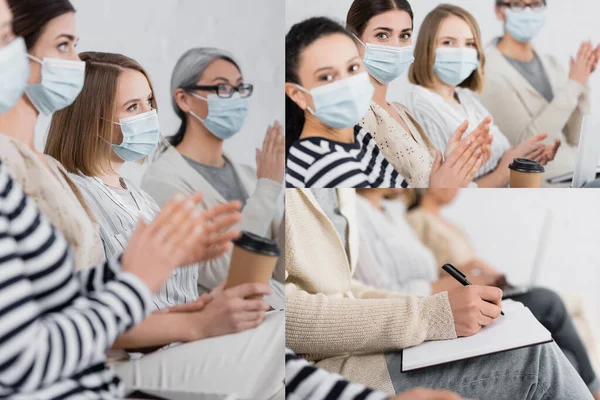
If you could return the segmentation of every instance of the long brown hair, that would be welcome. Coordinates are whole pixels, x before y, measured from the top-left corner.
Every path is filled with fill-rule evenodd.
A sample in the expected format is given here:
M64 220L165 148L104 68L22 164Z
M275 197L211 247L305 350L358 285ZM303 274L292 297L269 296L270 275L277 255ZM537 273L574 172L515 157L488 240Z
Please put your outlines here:
M41 35L47 23L57 17L71 12L75 12L75 9L69 0L6 0L13 15L13 30L16 36L22 36L25 40L27 49L33 48Z
M476 48L480 61L478 69L468 78L457 86L467 88L475 92L482 92L484 83L484 70L486 61L481 36L479 25L473 15L461 7L447 4L443 4L438 6L427 15L420 29L416 45L414 49L414 54L415 60L409 71L409 79L411 83L430 89L435 81L434 65L436 57L437 40L442 23L450 16L455 16L466 22L469 26L474 36Z
M68 171L74 173L81 173L87 176L96 176L111 170L110 161L112 154L112 148L107 143L114 143L114 136L118 127L112 122L116 120L116 97L119 77L122 72L127 69L138 71L145 76L152 91L155 92L147 73L139 63L132 59L121 54L94 52L86 52L78 54L82 61L86 62L85 81L82 91L73 104L53 114L45 149L45 153L59 160ZM157 109L156 100L152 99L152 108Z

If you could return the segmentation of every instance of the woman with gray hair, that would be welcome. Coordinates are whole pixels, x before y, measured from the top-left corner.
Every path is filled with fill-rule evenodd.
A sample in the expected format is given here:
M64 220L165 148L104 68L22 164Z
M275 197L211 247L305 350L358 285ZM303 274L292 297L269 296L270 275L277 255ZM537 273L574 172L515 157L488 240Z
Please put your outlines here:
M256 149L256 169L241 164L223 152L224 142L240 131L247 115L250 97L253 92L253 85L245 82L239 64L229 52L214 48L195 48L187 51L178 61L172 74L171 89L173 108L181 120L181 125L177 133L170 138L170 143L149 167L142 181L142 188L153 197L161 207L175 194L204 192L204 200L200 207L206 208L229 201L238 200L243 204L241 229L282 243L280 227L283 217L284 138L282 126L278 121L268 127L262 150ZM223 283L227 275L231 253L200 265L198 283L200 293L207 292ZM276 269L271 284L274 293L266 299L274 309L284 308L284 266L282 260Z

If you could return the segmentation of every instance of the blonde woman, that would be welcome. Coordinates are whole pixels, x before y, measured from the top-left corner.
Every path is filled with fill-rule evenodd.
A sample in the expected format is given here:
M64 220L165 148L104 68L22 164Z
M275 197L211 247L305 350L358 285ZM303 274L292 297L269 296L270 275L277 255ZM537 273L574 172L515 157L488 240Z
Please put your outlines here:
M435 146L443 152L450 143L450 133L466 119L474 126L490 114L476 96L483 89L484 81L485 56L482 45L479 27L475 19L468 11L453 5L440 5L428 14L421 27L415 51L415 61L409 72L409 79L415 86L407 99L407 105L422 125ZM509 164L516 158L527 158L546 164L553 160L561 141L546 146L542 142L548 135L540 134L512 147L508 140L496 125L492 124L490 130L493 140L491 144L491 157L479 170L475 176L475 182L481 187L506 187L509 181Z
M119 364L115 367L129 388L166 394L173 392L241 394L250 398L268 398L281 389L283 373L276 362L283 354L283 314L275 313L266 317L265 313L270 307L261 297L272 293L267 285L247 284L199 297L198 290L198 264L209 258L191 258L187 260L190 265L176 269L167 282L153 298L154 316L120 338L112 348L147 353L140 358ZM86 63L86 79L81 93L74 103L54 115L49 131L46 152L61 161L79 187L99 223L105 258L111 258L120 253L130 238L137 219L153 220L160 208L150 196L119 174L125 162L141 161L155 149L161 136L152 85L145 70L135 60L119 54L87 52L79 55ZM234 201L215 208L240 208L240 203ZM183 304L188 312L177 312ZM245 299L252 295L259 295L259 299ZM235 383L225 383L225 375ZM216 365L221 368L208 368Z

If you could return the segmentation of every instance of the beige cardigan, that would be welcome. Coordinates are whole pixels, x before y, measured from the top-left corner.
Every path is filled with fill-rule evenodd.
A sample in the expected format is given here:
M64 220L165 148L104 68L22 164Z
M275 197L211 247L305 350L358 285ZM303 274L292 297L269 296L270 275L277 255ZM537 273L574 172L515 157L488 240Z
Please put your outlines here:
M548 143L560 138L562 145L554 161L547 165L545 176L550 177L574 171L581 125L583 116L589 113L590 109L589 91L586 87L575 81L568 78L568 73L553 56L538 54L550 81L555 98L549 103L505 58L496 46L496 40L486 48L485 86L481 98L482 102L491 113L495 122L513 145L520 143L540 133L549 134Z
M24 191L36 204L39 209L49 220L66 238L74 251L75 261L77 269L88 268L100 263L102 259L102 245L95 217L88 208L85 200L76 185L70 178L68 173L58 161L48 156L44 157L54 174L54 176L39 158L37 154L25 144L6 135L0 134L0 160L9 167L10 172L14 179L23 187Z
M373 102L360 124L364 128L373 135L379 148L398 173L406 179L410 187L421 188L429 188L429 179L436 154L436 149L424 130L407 108L398 103L390 103L408 127L409 131L404 130L398 122L385 109Z
M168 146L166 150L149 166L142 180L141 188L149 194L162 207L176 194L190 195L199 192L204 192L204 197L201 206L203 210L226 202L219 192L200 174L192 167L174 147ZM274 239L283 245L283 239L280 234L283 217L283 202L281 198L283 191L283 185L268 179L257 179L256 172L253 168L238 163L224 155L233 167L249 196L242 212L242 218L241 229L251 232L260 236ZM200 264L199 271L199 290L206 291L215 287L226 278L230 261L230 253L222 257ZM280 296L276 292L273 296L281 298L280 304L272 304L273 308L283 307L283 296L284 264L283 256L274 273L273 278L280 283L272 286L275 292L281 291Z
M323 212L309 189L286 189L286 210L285 226L286 274L286 345L296 352L311 360L316 361L318 366L343 375L349 379L394 394L383 353L416 345L426 340L451 339L456 337L453 317L446 292L425 298L371 288L353 279L358 252L358 236L356 230L356 218L355 193L353 189L337 189L340 201L340 210L348 220L350 260L333 225Z

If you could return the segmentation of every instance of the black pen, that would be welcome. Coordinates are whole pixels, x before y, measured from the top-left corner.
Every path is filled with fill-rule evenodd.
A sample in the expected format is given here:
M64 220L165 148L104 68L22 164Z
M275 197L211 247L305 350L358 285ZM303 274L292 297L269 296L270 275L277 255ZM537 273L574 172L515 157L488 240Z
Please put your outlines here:
M452 277L464 286L466 286L473 285L466 279L466 275L465 275L455 267L450 264L446 264L441 268L446 272ZM505 315L503 311L501 311L501 315Z

